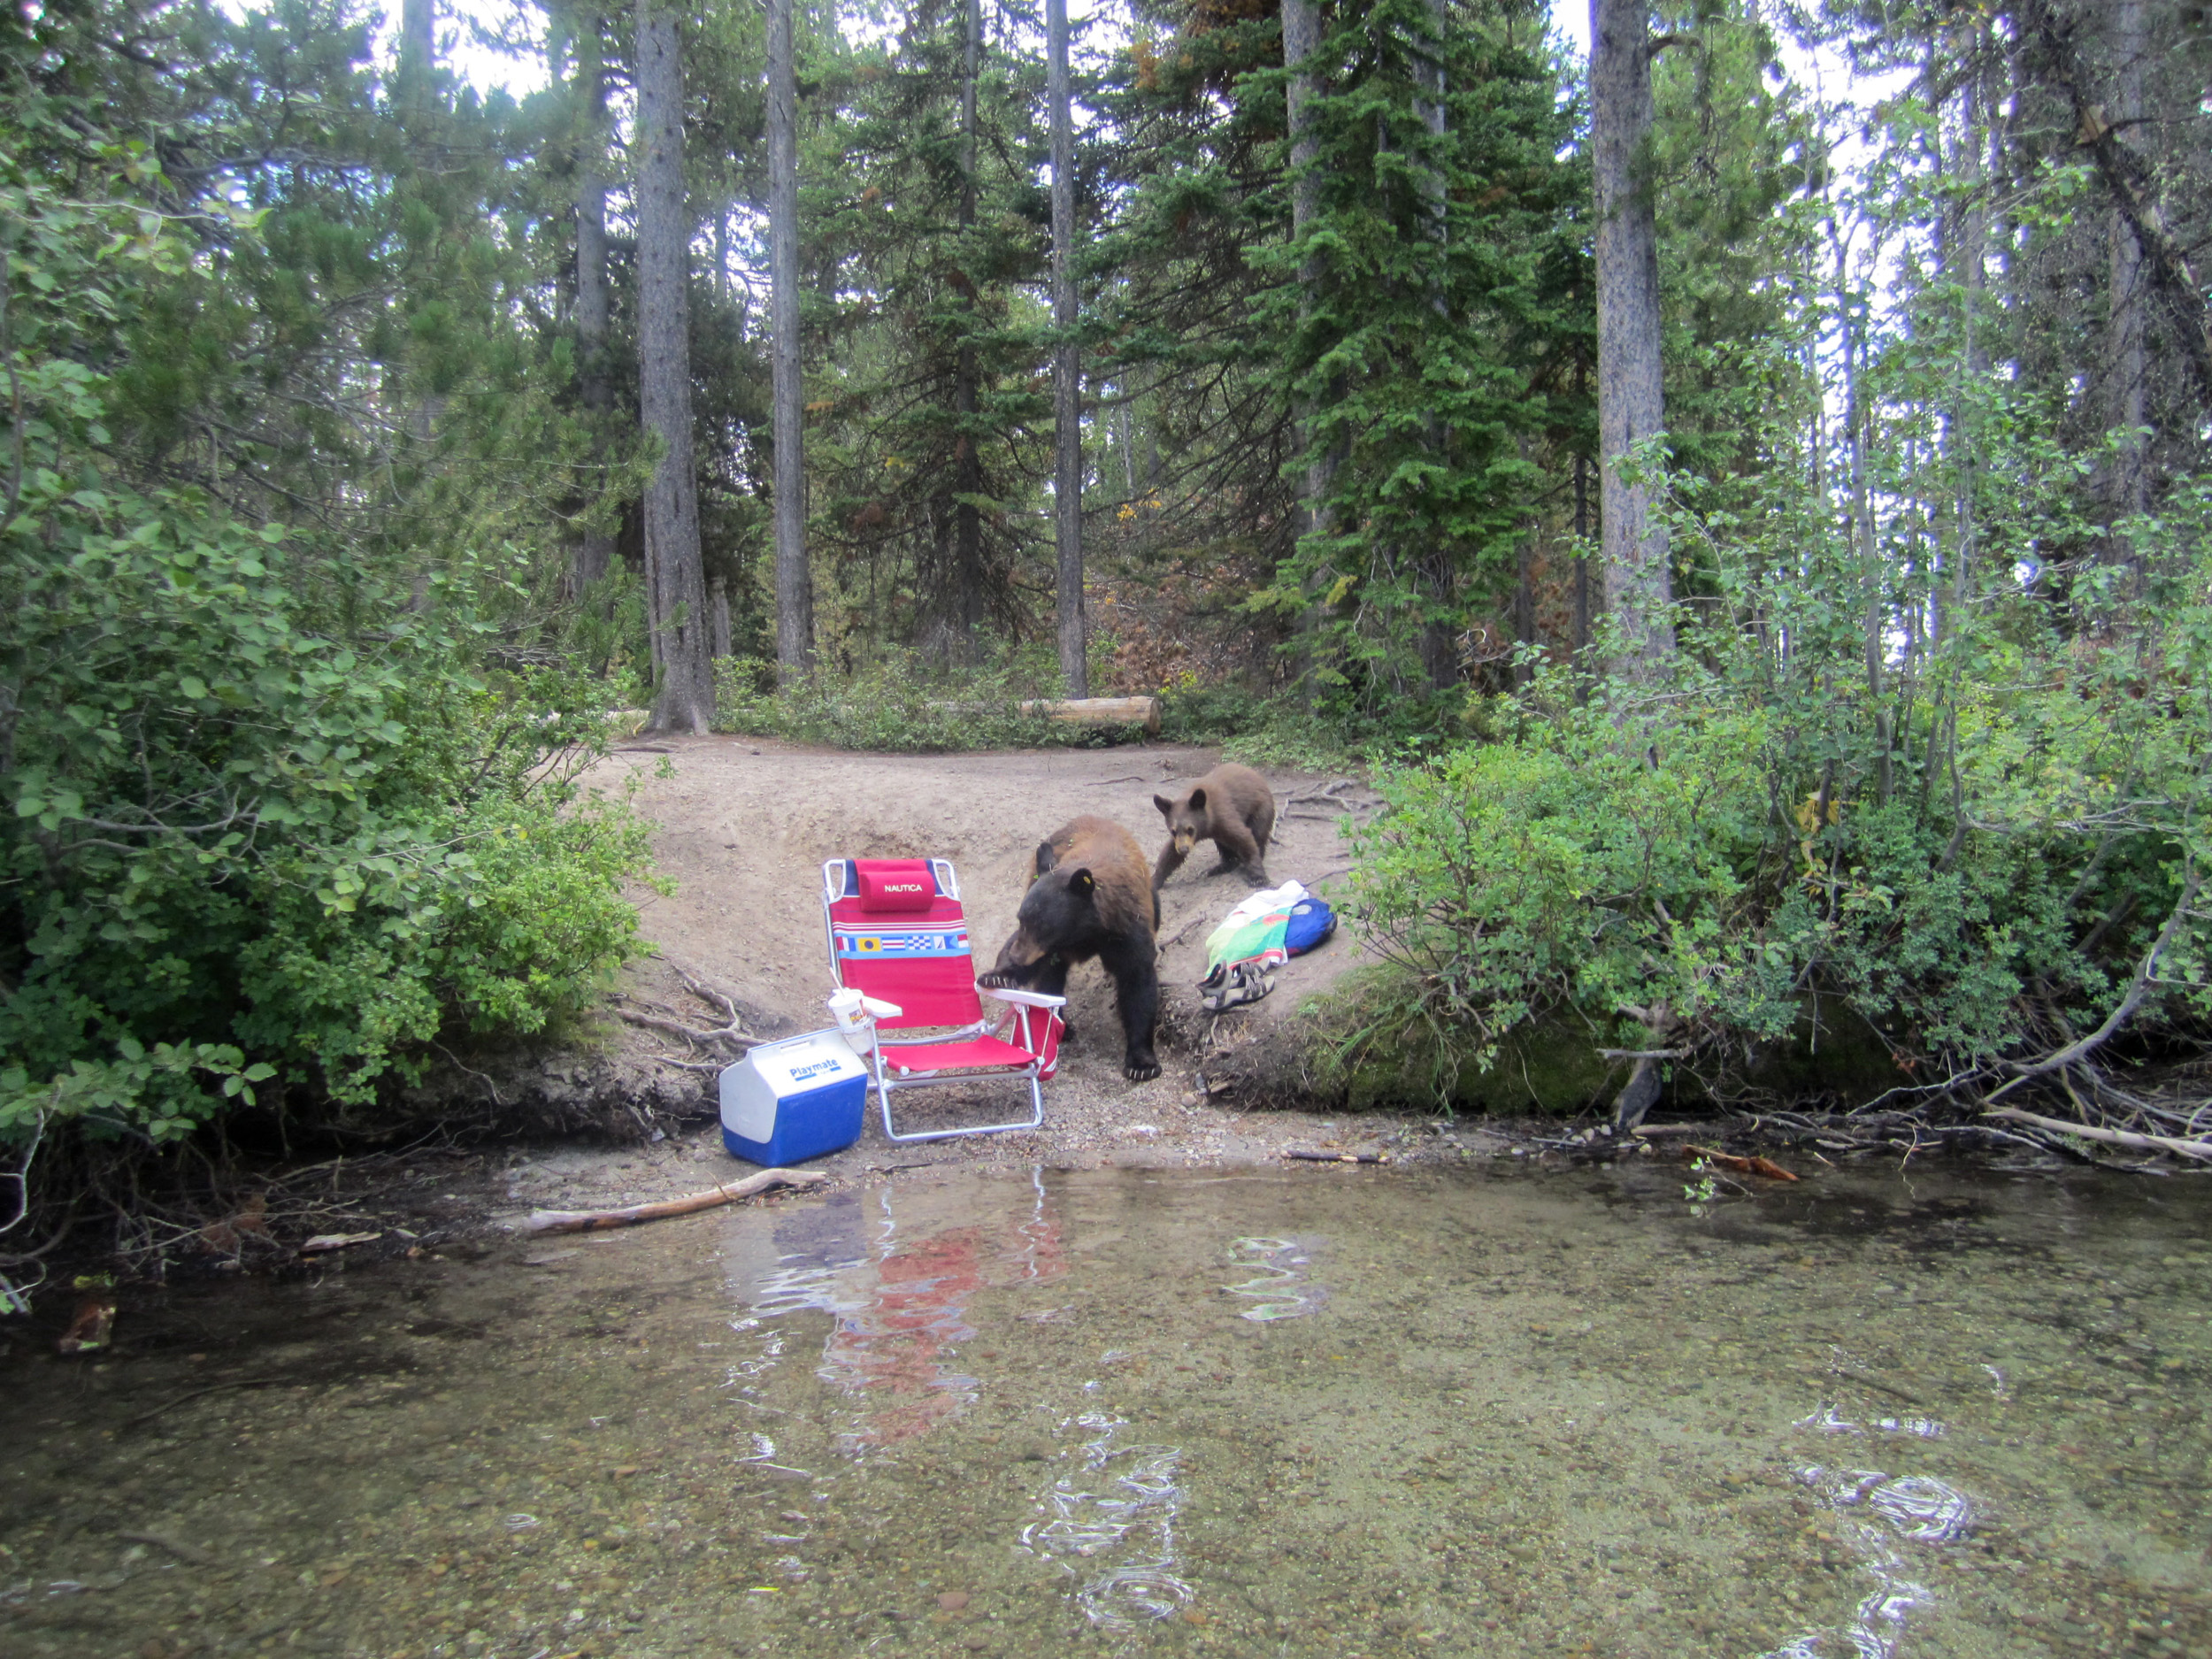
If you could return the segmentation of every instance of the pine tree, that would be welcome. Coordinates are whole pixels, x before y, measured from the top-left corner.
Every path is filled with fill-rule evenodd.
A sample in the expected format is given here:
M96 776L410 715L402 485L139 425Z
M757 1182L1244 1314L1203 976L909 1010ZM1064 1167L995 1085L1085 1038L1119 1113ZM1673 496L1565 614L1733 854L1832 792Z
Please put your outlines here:
M1544 294L1545 257L1562 231L1570 168L1557 158L1567 134L1535 37L1516 33L1512 8L1465 7L1441 16L1421 0L1376 0L1363 9L1341 11L1310 63L1319 88L1311 99L1317 158L1321 202L1309 234L1284 249L1285 281L1261 300L1259 314L1292 342L1279 380L1287 405L1310 410L1304 454L1310 499L1323 468L1328 526L1304 537L1277 591L1286 603L1321 602L1314 676L1352 706L1371 710L1432 695L1458 680L1458 635L1509 585L1530 522L1536 473L1524 444L1544 426L1548 403L1516 360L1552 356L1560 319Z
M683 157L683 81L677 23L657 0L637 0L636 31L640 411L642 426L659 439L663 452L643 503L646 588L657 672L652 721L657 728L703 733L710 730L714 710L710 624L699 541L689 361L690 240L695 227L685 189Z
M881 644L914 645L939 664L965 664L1033 626L1030 595L1053 591L1051 541L1041 507L1052 462L1047 310L1039 304L1049 250L1049 196L1039 179L1048 155L1040 65L1012 58L972 30L966 4L920 7L888 51L855 55L844 119L820 136L842 164L821 186L819 216L810 234L844 250L833 332L819 373L820 532L839 576L838 619L822 625L850 660L864 660Z

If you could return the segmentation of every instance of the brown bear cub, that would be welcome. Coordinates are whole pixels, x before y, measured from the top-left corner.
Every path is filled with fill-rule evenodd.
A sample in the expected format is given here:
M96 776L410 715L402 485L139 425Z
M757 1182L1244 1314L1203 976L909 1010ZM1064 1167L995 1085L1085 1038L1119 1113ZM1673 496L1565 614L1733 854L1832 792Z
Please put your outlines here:
M1064 995L1071 965L1095 957L1113 979L1125 1036L1125 1077L1139 1083L1161 1075L1153 1046L1158 1004L1155 936L1159 912L1139 843L1122 826L1086 815L1071 820L1037 848L1034 879L1019 908L1017 930L1002 949L993 969L979 978L984 987Z
M1221 857L1212 875L1240 868L1257 887L1269 886L1264 859L1275 817L1274 797L1263 776L1248 767L1229 764L1216 767L1175 800L1156 795L1154 803L1166 819L1171 839L1160 853L1152 879L1156 892L1174 873L1199 841L1212 839Z

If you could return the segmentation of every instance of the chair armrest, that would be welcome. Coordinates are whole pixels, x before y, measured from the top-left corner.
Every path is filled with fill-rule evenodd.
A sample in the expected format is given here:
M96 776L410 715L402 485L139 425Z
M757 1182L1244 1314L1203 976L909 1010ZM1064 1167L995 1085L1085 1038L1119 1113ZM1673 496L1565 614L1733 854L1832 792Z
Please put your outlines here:
M979 987L981 995L1009 1003L1041 1009L1056 1009L1064 1007L1068 999L1063 995L1056 995L1015 989Z

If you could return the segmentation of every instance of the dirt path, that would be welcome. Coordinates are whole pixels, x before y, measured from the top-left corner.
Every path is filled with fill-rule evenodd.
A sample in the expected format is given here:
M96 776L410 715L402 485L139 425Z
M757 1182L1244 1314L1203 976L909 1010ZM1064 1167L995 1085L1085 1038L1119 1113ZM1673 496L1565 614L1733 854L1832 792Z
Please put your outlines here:
M1171 794L1217 763L1217 754L1177 746L896 757L805 749L751 738L643 739L620 749L588 781L609 789L634 776L641 810L657 821L659 867L678 884L673 896L639 893L643 929L661 955L630 972L617 1006L710 1025L708 1008L686 991L677 969L687 970L738 1001L749 1032L777 1036L826 1025L822 1000L831 987L819 896L822 863L833 856L947 856L956 865L978 956L987 963L1011 929L1038 842L1068 818L1091 812L1125 824L1151 855L1164 839L1153 794ZM1035 1132L926 1143L888 1143L873 1118L858 1145L821 1162L840 1179L945 1162L1046 1164L1233 1163L1279 1158L1287 1147L1410 1150L1437 1139L1424 1120L1366 1114L1350 1119L1279 1109L1297 1100L1292 1025L1299 1009L1360 960L1349 932L1282 970L1272 996L1217 1019L1198 1006L1206 934L1250 888L1239 876L1208 877L1211 849L1202 849L1163 891L1161 1079L1133 1086L1120 1076L1120 1034L1110 982L1094 964L1079 968L1069 987L1075 1040L1047 1092L1046 1126ZM688 1122L665 1142L623 1154L573 1145L518 1159L506 1170L507 1204L574 1208L640 1201L703 1184L732 1167L707 1117L712 1077L667 1064L668 1057L702 1059L680 1041L608 1020L600 1052L543 1056L526 1076L501 1078L558 1122L565 1099L580 1106L613 1093ZM1347 806L1372 798L1329 777L1273 774L1279 811L1269 874L1329 895L1351 865L1340 828Z
M1069 818L1089 812L1123 823L1151 856L1164 840L1154 793L1171 794L1218 761L1212 752L1181 748L1026 751L934 757L890 757L801 750L744 739L666 740L618 752L598 776L610 782L626 768L641 778L641 808L662 826L656 844L662 869L679 884L673 898L641 894L643 928L670 960L707 975L751 1006L799 1030L820 1025L828 982L820 898L820 866L829 857L949 856L958 871L977 954L986 964L1011 929L1038 842ZM1238 876L1207 877L1210 849L1201 849L1162 893L1164 1023L1170 1045L1191 1052L1201 1020L1194 985L1205 972L1204 937L1251 887ZM1350 867L1337 812L1308 799L1286 808L1287 797L1310 795L1333 780L1274 776L1280 817L1268 868L1274 880L1294 879L1325 895ZM1302 995L1330 985L1355 956L1348 936L1282 973L1276 996L1251 1010L1256 1021L1272 1024ZM1109 983L1094 967L1077 971L1071 1016L1080 1030L1115 1027ZM676 775L654 777L664 751Z

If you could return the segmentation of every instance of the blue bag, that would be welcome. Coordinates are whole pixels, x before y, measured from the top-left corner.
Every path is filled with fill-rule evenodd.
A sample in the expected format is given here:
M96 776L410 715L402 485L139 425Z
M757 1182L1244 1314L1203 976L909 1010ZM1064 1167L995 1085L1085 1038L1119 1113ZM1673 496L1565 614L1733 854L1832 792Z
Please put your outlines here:
M1326 901L1316 895L1310 895L1293 906L1289 915L1285 939L1285 949L1289 956L1294 957L1315 949L1328 940L1334 932L1338 918Z

